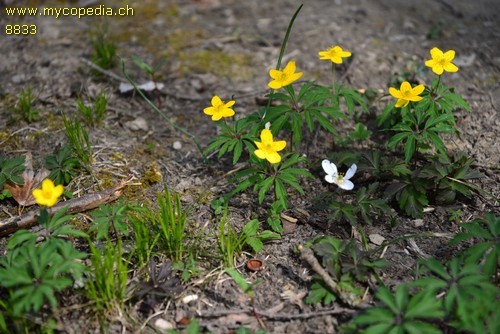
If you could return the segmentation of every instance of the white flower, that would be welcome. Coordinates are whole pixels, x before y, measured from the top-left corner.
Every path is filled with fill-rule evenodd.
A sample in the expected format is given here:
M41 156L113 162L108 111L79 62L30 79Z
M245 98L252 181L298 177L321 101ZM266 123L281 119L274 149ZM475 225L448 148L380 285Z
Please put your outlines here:
M325 176L325 180L330 183L334 183L338 185L341 189L348 190L352 190L354 187L354 185L349 179L353 177L357 169L356 164L353 164L348 170L345 175L338 173L336 165L325 159L322 162L322 166L327 175Z

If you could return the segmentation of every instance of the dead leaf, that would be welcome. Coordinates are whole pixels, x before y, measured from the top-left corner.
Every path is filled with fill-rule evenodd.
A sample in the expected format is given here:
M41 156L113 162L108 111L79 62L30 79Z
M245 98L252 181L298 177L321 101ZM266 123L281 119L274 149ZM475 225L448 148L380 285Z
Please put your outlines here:
M32 161L32 156L31 152L26 153L25 165L25 169L22 175L21 175L24 181L23 185L11 184L6 184L4 188L9 190L11 192L12 196L17 203L22 206L29 206L35 204L35 199L32 194L33 190L40 187L41 182L50 174L50 171L42 167L35 176L33 168Z

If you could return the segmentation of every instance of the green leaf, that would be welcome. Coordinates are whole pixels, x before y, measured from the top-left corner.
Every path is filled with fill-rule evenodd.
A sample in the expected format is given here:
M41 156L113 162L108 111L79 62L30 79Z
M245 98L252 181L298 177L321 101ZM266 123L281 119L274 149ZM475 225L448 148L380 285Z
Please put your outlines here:
M317 111L315 110L310 112L312 113L310 114L314 115L314 116L320 125L326 130L333 134L337 134L337 132L335 128L333 126L330 120L328 119L323 115L322 115L320 111Z
M253 249L255 253L257 253L261 251L263 247L263 243L262 242L259 238L255 237L251 237L246 240L247 245L248 244Z
M400 142L411 135L411 133L403 132L404 133L400 133L396 134L390 138L387 144L387 146L390 150L391 149L395 148L398 144Z
M259 227L258 220L256 219L254 219L250 221L243 227L243 232L247 237L251 237L256 235Z
M237 163L242 153L243 146L242 141L237 141L234 148L233 153L233 165Z
M408 162L410 161L413 156L415 152L416 141L414 135L410 135L407 139L406 143L404 145L405 157L405 161Z
M274 179L273 177L269 177L256 184L260 189L258 195L258 199L260 205L263 201L265 197L265 195L269 190L273 184Z
M390 290L385 287L381 287L378 292L377 291L376 297L386 305L394 314L398 314L399 310L398 305L395 298L390 291ZM396 297L397 299L399 294L399 299L406 294L407 294L407 289L403 286L399 286L396 292Z
M132 55L131 58L138 67L142 70L149 75L152 75L153 73L153 69L147 64L138 57L134 55Z
M6 182L11 182L19 185L23 185L24 180L21 176L25 169L25 157L21 156L11 159L7 159L0 155L0 190L4 187Z
M236 269L230 268L225 268L226 273L228 273L231 277L245 293L247 293L251 292L252 288L250 284L246 281Z

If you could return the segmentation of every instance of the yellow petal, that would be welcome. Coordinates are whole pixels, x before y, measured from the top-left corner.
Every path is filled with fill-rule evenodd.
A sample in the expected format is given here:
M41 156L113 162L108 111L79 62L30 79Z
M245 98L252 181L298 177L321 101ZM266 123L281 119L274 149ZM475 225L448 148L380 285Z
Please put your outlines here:
M448 72L457 72L459 70L457 66L452 63L447 63L449 64L444 65L444 70Z
M42 183L42 190L45 192L51 192L53 190L54 186L54 184L52 180L47 178L48 179L44 179Z
M224 108L229 108L235 104L235 102L236 101L232 100L230 101L224 105Z
M254 141L254 143L260 151L261 149L262 151L263 146L262 142L260 142Z
M425 87L423 84L421 84L413 88L413 94L418 95L419 95L424 91Z
M54 192L53 193L56 198L58 198L62 195L64 191L64 187L62 185L58 185L54 188Z
M434 48L430 50L431 57L434 59L441 59L443 56L443 52L439 49L436 47L434 47Z
M267 154L262 150L258 149L260 150L255 150L254 153L258 158L262 159L266 159Z
M221 113L216 113L212 116L212 119L213 121L217 121L221 119L222 117Z
M401 84L400 89L401 94L404 94L404 92L411 91L412 89L411 84L407 81L405 81Z
M34 189L32 192L33 198L34 196L37 201L38 199L38 198L42 196L42 190L40 189Z
M274 69L271 69L269 72L270 77L274 79L276 79L280 77L281 77L282 72L278 70Z
M331 59L332 62L336 64L342 64L342 62L343 62L341 57L337 56L332 56Z
M436 74L438 75L442 75L443 71L444 71L443 66L439 65L436 65L432 67L432 71Z
M281 157L278 153L274 152L273 153L267 154L267 155L266 159L271 163L273 164L278 163L281 161Z
M230 117L234 115L235 114L234 110L229 108L225 108L221 113L222 116L225 117Z
M283 71L284 73L291 74L295 72L296 68L296 66L295 61L290 61L286 66Z
M281 82L277 80L274 80L270 82L269 81L268 86L273 89L278 89L282 87L283 87Z
M340 56L343 57L349 57L353 54L351 52L347 51L343 51Z
M395 88L391 87L389 89L390 96L391 95L394 97L398 99L402 98L402 95L400 91Z
M435 66L436 63L435 62L432 58L431 60L427 60L425 63L425 65L432 68L434 66Z
M213 107L206 107L208 108L204 108L203 112L208 115L213 115L214 113L215 108Z
M273 143L272 148L274 151L278 152L282 150L286 147L286 141L277 141Z
M222 104L223 104L223 103L219 96L216 95L215 97L214 95L211 101L213 107L216 107Z
M450 62L454 59L455 55L455 51L453 50L449 50L443 54L443 56L446 62Z
M417 96L412 96L407 99L410 101L417 102L423 99L423 97Z
M261 140L264 145L266 145L273 142L273 136L270 130L266 129L263 129L261 133Z
M397 108L399 108L407 106L409 103L409 101L404 99L398 99L398 100L395 106Z

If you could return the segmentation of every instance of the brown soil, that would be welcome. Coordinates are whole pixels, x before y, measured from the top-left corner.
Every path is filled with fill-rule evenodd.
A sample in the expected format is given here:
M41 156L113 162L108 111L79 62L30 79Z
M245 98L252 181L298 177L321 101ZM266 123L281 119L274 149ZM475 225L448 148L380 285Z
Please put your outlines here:
M158 70L157 80L165 85L160 94L152 97L172 120L197 136L204 148L217 131L216 127L202 111L215 93L226 100L234 96L237 113L244 115L257 110L256 97L266 92L269 68L274 68L288 23L300 3L292 0L260 1L211 0L173 1L129 1L136 14L128 17L65 17L57 19L46 17L8 17L1 11L0 106L0 154L15 156L31 151L35 165L41 165L44 156L66 141L60 113L77 116L75 101L80 94L85 100L92 100L103 90L108 98L108 112L102 126L88 129L94 152L93 178L83 172L70 183L67 190L82 193L100 190L131 175L137 180L125 194L132 200L152 203L165 184L182 195L183 203L191 207L193 226L217 226L210 202L231 190L225 173L234 169L229 160L204 162L192 141L173 129L138 96L119 94L117 81L107 75L96 75L83 59L90 59L93 49L90 38L96 27L105 24L130 75L140 83L149 79L129 59L134 54L151 64L166 56L167 62ZM500 131L499 105L500 97L500 2L493 0L461 1L419 1L315 0L306 2L293 28L284 60L295 60L304 78L328 85L331 65L318 60L317 52L337 43L354 53L353 61L339 75L351 88L386 90L390 77L428 58L431 47L456 50L459 72L442 76L446 86L452 86L471 104L472 112L460 111L456 114L460 136L446 142L450 151L463 150L476 160L478 168L486 177L476 183L498 198L500 191L500 148L496 145ZM305 305L301 299L311 286L311 273L296 251L297 246L325 233L347 239L351 228L341 224L327 223L325 213L311 209L311 197L292 196L290 215L300 219L282 239L265 245L258 257L264 261L264 269L255 273L239 270L250 281L257 281L253 305L235 282L219 271L207 275L215 266L207 264L201 275L185 285L179 299L167 300L149 313L150 318L137 310L138 304L127 305L126 314L109 321L108 332L154 332L158 318L177 325L183 317L196 317L205 329L225 334L242 324L255 330L262 326L252 312L252 307L270 315L262 319L268 333L335 333L337 325L352 317L352 310L340 303L335 306ZM380 234L388 240L411 233L434 232L450 235L458 230L458 224L449 220L451 210L462 210L467 221L485 212L498 210L498 204L486 198L477 196L470 200L461 200L451 206L433 205L420 222L398 214L396 227L391 228L388 219L381 219L371 226L365 226L366 234ZM392 265L381 276L389 287L412 279L418 254L406 243L398 243L389 247L385 255ZM99 332L99 324L78 298L64 295L58 326L65 332ZM307 151L317 179L303 183L307 194L324 192L330 189L322 179L319 162L331 153L331 137L323 135ZM265 210L257 205L252 192L234 197L229 210L232 219L238 228L253 217L265 221ZM37 97L34 105L40 112L40 120L28 124L16 116L15 109L20 91L29 85ZM451 253L446 238L416 239L419 250L442 260ZM4 36L5 24L37 24L37 34L29 36ZM1 205L0 220L17 213L16 203L3 201ZM140 117L146 121L147 129L132 130L130 124ZM428 84L435 77L429 72L421 72L416 79ZM180 297L196 294L197 300L184 304ZM344 134L353 129L353 124L345 124L339 131ZM251 255L244 254L236 261L242 266ZM119 64L109 71L123 77ZM299 217L297 209L308 212L309 218ZM161 173L160 183L150 176ZM50 6L53 2L41 0L42 5ZM73 7L86 1L71 1ZM432 32L438 33L432 40L429 36Z

